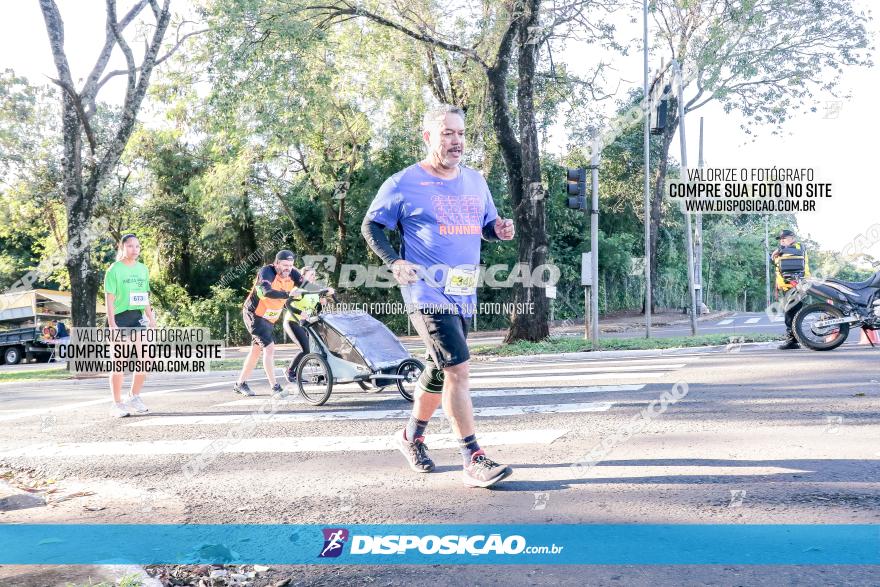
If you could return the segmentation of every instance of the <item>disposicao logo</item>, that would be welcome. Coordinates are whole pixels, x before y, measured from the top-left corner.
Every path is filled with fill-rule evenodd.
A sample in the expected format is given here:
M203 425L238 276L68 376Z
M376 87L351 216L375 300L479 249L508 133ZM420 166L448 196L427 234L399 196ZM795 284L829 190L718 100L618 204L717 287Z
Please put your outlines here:
M325 558L338 557L343 551L343 547L349 536L349 530L342 528L325 528L322 530L324 537L324 545L322 550L318 556L320 558Z
M502 538L498 533L489 535L465 536L448 535L444 536L430 535L426 536L404 535L369 536L356 535L352 537L351 554L400 555L412 550L424 555L455 555L468 554L475 556L490 554L507 555L515 555L523 552L527 549L525 537L517 535Z

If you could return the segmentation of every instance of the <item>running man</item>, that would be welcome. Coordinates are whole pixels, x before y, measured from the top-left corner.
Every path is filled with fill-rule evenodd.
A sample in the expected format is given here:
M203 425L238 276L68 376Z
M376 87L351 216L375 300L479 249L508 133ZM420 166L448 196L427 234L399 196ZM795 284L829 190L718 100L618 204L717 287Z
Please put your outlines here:
M465 127L464 113L460 108L444 105L425 114L422 134L428 153L425 159L399 172L384 182L368 210L362 224L362 234L371 248L392 270L398 282L413 325L428 349L430 357L417 387L412 415L406 427L395 435L397 445L415 472L430 472L435 468L424 443L424 433L430 418L441 404L459 441L463 462L463 483L472 487L489 487L510 475L513 469L488 459L477 443L469 385L468 322L474 311L481 240L511 240L514 235L513 221L499 218L486 182L479 172L461 164L464 147ZM402 231L402 246L399 254L394 250L385 234L384 229ZM443 267L442 275L425 274L424 267Z
M233 387L234 392L247 396L255 396L247 382L262 353L264 369L275 398L287 397L287 392L276 380L274 369L274 325L281 316L288 298L297 294L296 289L304 285L303 276L294 268L295 254L288 250L281 250L276 254L274 264L264 266L259 270L253 286L244 303L242 314L247 331L252 337L252 344L237 382Z

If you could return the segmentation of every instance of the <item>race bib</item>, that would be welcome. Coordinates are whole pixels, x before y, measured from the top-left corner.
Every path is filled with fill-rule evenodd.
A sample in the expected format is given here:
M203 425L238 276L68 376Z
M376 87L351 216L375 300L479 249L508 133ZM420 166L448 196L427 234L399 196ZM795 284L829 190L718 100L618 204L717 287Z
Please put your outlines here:
M478 272L478 268L469 269L459 268L451 268L447 277L444 293L450 295L472 295L476 293L476 289Z
M146 292L130 292L129 302L129 306L144 306L148 305L149 301L149 294Z
M278 319L282 313L282 309L266 309L262 317L267 320L274 321Z

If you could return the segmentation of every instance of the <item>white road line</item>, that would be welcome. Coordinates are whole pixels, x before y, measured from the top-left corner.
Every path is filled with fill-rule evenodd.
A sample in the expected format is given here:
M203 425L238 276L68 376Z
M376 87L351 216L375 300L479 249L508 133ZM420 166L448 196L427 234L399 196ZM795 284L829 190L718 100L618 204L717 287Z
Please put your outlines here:
M364 401L368 402L379 401L384 401L397 399L404 400L395 389L393 394L389 391L374 394L362 393L333 393L327 405L329 406L339 402L358 401ZM267 396L262 397L246 398L213 405L212 407L233 407L256 406L271 402ZM307 402L299 397L298 392L292 391L288 399L279 401L279 406L294 408L300 406L308 406Z
M541 395L552 395L638 391L644 388L644 384L636 385L609 385L573 387L519 388L511 388L476 390L471 392L471 397L507 397ZM326 405L331 405L335 401L351 401L404 400L396 391L377 394L332 394L330 402ZM212 407L240 407L261 405L268 400L264 398L247 398L213 405ZM289 402L291 406L305 405L305 401L297 399Z
M471 388L500 387L506 386L517 387L528 387L537 381L543 384L558 382L568 382L575 383L588 380L607 380L630 379L640 380L661 378L671 373L671 371L660 371L658 372L592 373L565 375L547 375L537 378L481 377L471 377Z
M757 318L750 318L744 321L746 322L743 323L748 324L755 324L759 322L760 321L760 317L755 317Z
M110 403L111 397L104 398L36 409L25 410L21 413L16 414L0 415L0 422L14 420L26 417L44 414L52 412L73 410L78 408ZM144 398L159 395L175 392L189 391L229 385L229 381L223 381L195 386L191 386L151 391L145 391L141 393Z
M572 470L568 468L527 468L517 469L517 479L525 481L558 481L575 478L605 479L624 478L671 478L688 476L699 477L732 476L752 476L797 474L808 473L813 471L785 467L763 466L695 466L691 465L675 466L652 466L648 465L622 466L600 464L584 470Z
M638 391L644 388L644 384L636 385L604 385L598 386L564 387L526 388L493 389L472 391L471 397L499 397L520 396L543 395L571 394L590 393L598 393L628 391Z
M471 378L475 378L493 376L501 376L512 377L528 375L563 374L567 374L574 375L582 373L616 373L637 371L646 369L653 370L672 370L679 369L685 366L685 363L664 363L666 364L646 365L621 366L571 367L563 366L540 369L534 369L482 370L472 369L470 374Z
M734 320L732 319L726 319L717 323L718 327L719 326L730 324L734 322Z
M543 368L552 365L575 367L584 366L584 367L597 365L610 366L619 364L624 365L632 365L643 364L647 368L657 363L664 364L674 361L686 360L690 363L702 359L701 355L686 355L686 358L665 356L650 358L641 358L635 357L627 359L566 359L554 358L550 360L544 359L539 355L530 356L532 363L525 363L520 360L511 361L506 358L492 358L486 361L472 362L471 367L472 371L479 368L496 369L506 364L519 369L532 367Z
M398 419L408 419L411 414L411 408L395 410L355 410L324 412L282 412L273 415L269 413L200 415L196 416L173 416L137 417L134 422L125 425L133 427L215 425L225 425L254 421L277 423ZM474 416L479 417L514 416L537 413L574 413L607 411L613 406L614 402L588 402L580 403L478 407L474 409Z
M1 453L0 457L64 457L154 455L198 454L211 448L212 452L231 453L284 453L373 451L396 450L393 437L389 435L376 436L298 437L248 438L237 440L224 438L210 439L141 441L118 441L58 444L54 443L24 447ZM480 446L538 444L550 444L568 432L563 429L526 429L515 431L493 432L480 432ZM432 449L458 448L458 439L452 434L428 434L426 438Z

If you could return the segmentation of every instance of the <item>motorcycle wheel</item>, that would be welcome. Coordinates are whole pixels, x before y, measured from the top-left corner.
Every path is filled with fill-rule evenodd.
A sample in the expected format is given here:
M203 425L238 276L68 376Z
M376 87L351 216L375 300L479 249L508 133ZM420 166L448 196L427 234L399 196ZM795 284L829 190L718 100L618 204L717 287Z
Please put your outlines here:
M796 315L793 322L793 329L795 336L799 343L813 350L820 351L832 350L840 346L848 339L850 324L840 324L818 328L812 326L817 322L822 320L842 318L846 315L838 308L825 303L816 303L804 307Z

